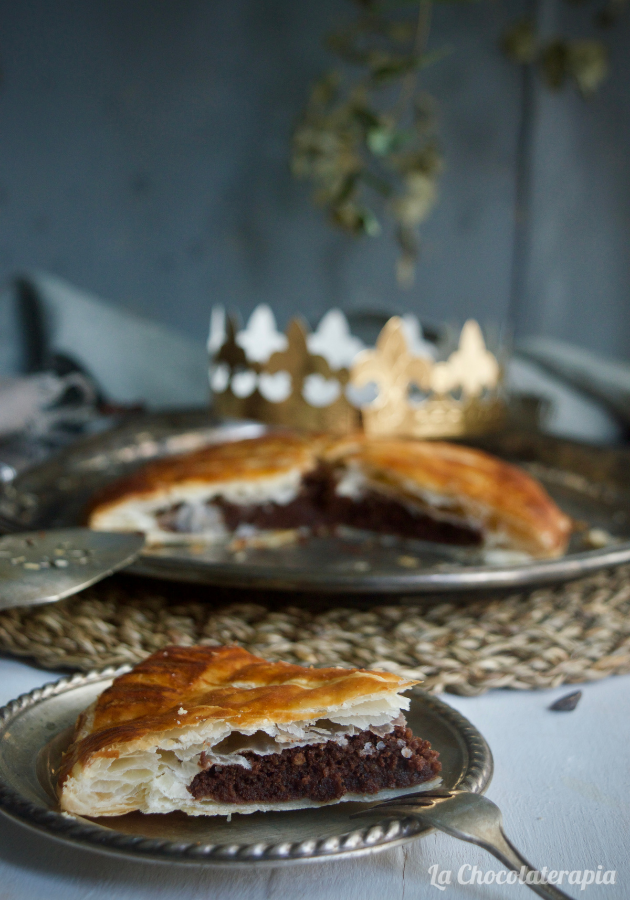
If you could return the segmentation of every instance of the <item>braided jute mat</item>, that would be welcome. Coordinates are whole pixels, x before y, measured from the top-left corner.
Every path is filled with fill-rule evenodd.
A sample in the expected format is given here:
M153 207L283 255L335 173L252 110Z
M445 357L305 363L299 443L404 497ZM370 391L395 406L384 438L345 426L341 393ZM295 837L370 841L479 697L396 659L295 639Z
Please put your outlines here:
M0 614L0 651L32 658L45 667L87 670L113 664L134 663L167 644L238 644L266 659L292 661L304 665L335 665L379 668L422 679L428 691L476 695L493 688L533 689L594 680L630 671L630 565L560 586L501 596L409 598L395 604L352 606L346 598L316 602L303 596L258 594L195 587L116 576L67 600L48 606L7 611Z

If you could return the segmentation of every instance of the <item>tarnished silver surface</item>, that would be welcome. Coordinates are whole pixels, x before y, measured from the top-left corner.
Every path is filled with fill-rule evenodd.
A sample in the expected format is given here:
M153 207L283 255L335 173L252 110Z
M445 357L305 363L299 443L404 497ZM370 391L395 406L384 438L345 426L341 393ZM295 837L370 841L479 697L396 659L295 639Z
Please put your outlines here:
M0 709L0 807L3 812L27 825L61 840L107 852L136 856L162 861L229 865L286 864L374 853L429 833L432 829L405 815L391 817L367 826L355 827L348 817L369 804L343 803L315 809L233 816L229 823L224 817L189 817L179 813L164 815L143 815L138 813L92 820L59 813L54 790L62 754L69 742L77 715L127 667L72 676L24 695ZM444 787L479 793L484 792L492 776L493 764L490 749L478 731L459 713L436 698L415 689L407 720L414 733L430 741L440 753Z
M504 458L524 466L539 478L563 509L580 524L564 558L513 565L489 562L480 551L362 534L331 538L312 538L305 542L272 549L230 550L228 544L209 547L201 543L146 549L128 571L172 580L242 587L326 592L379 593L435 592L494 587L512 588L567 580L630 561L630 453L586 446L533 433L506 433L477 444ZM85 439L44 464L25 472L0 490L0 531L63 527L80 524L89 499L95 491L150 459L191 450L221 440L255 436L263 427L252 423L220 425L205 410L179 413L146 415L101 435ZM595 532L604 545L594 549L589 539Z
M0 537L0 610L17 607L30 606L54 602L79 592L132 562L139 554L144 544L143 535L97 532L84 528L69 528L50 531L29 532Z

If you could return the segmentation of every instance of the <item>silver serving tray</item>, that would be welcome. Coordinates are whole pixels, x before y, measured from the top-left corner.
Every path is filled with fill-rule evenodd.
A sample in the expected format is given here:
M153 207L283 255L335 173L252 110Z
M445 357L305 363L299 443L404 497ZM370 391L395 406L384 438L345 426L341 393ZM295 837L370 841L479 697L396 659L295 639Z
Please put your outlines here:
M512 588L567 580L630 561L630 451L607 450L531 433L509 432L476 444L530 469L567 513L582 523L582 529L573 536L568 553L562 558L515 565L489 565L480 551L375 536L365 533L343 537L317 538L274 549L233 552L225 545L209 547L201 544L147 548L127 572L170 580L249 588L369 594L435 592L484 588ZM0 494L0 530L11 532L82 525L84 509L93 493L150 459L194 449L209 443L259 434L263 427L252 423L222 424L211 418L209 411L196 411L140 416L110 431L85 439L48 461L23 473ZM600 529L612 536L609 545L588 550L583 536L591 529Z
M391 817L356 829L348 816L370 804L348 802L315 809L233 816L229 823L225 817L189 817L183 814L149 815L134 813L123 816L92 819L70 816L58 810L55 789L62 753L68 747L76 717L109 685L115 676L129 670L129 666L72 676L37 689L14 700L0 710L0 809L25 825L63 841L114 854L146 858L159 861L248 866L284 864L362 855L384 850L431 832L411 818ZM483 794L492 777L493 763L489 747L476 729L454 709L435 698L415 688L407 720L414 733L428 740L441 753L443 786Z

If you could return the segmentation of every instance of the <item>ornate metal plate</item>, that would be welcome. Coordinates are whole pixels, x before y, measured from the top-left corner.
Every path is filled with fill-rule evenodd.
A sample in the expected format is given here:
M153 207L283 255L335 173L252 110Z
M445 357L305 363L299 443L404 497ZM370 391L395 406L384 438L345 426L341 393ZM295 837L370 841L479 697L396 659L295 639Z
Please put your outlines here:
M224 817L188 817L183 814L154 815L130 814L124 816L95 819L73 817L58 811L54 788L62 753L68 745L76 717L111 683L112 678L130 667L72 676L23 695L0 710L0 808L8 815L55 838L105 852L148 858L160 861L249 866L261 864L274 865L361 855L383 850L431 832L410 818L391 818L356 829L349 816L365 805L347 802L317 809L234 816L229 823ZM492 755L483 737L462 715L434 697L415 690L407 720L415 733L430 741L441 754L444 786L483 794L492 776Z
M265 550L231 551L226 545L210 547L200 544L145 549L128 571L172 580L255 588L327 592L382 593L434 592L494 587L510 588L572 579L597 570L630 561L630 452L600 449L532 433L506 433L476 444L527 468L542 481L564 510L581 523L565 557L510 566L496 559L492 565L479 551L361 534L325 539L315 538L299 544ZM249 422L224 426L212 420L207 410L169 414L156 414L137 418L111 431L81 441L54 458L22 474L0 494L0 531L18 531L81 525L83 511L93 492L151 458L193 449L208 443L254 435L263 427Z

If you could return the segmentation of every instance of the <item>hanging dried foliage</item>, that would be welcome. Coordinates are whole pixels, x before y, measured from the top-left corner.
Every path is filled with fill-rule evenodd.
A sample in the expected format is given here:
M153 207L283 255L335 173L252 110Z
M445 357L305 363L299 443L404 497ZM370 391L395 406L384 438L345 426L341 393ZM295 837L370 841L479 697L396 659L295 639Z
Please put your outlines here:
M358 17L343 29L331 34L326 42L341 64L313 86L304 114L293 135L292 168L294 176L312 181L315 202L326 209L332 222L350 233L377 236L381 231L381 221L387 216L393 219L400 252L397 273L400 284L412 284L418 252L418 227L429 215L436 202L442 159L436 136L434 102L419 90L418 73L444 55L444 51L427 51L432 0L392 4L367 0L356 0Z
M594 95L609 74L608 49L604 41L597 37L573 37L556 36L550 39L544 39L538 34L534 21L529 18L523 18L512 23L506 30L501 41L502 50L508 58L519 64L536 66L546 86L553 90L558 90L571 82L585 99ZM603 7L599 2L592 16L593 26L597 28L606 28L614 24L628 6L629 0L606 0ZM583 5L582 0L566 0L571 6Z
M326 210L331 221L346 232L374 237L381 233L384 221L392 222L398 246L397 279L401 287L413 284L419 249L419 226L428 218L437 202L439 177L444 165L437 136L435 100L421 90L420 73L449 53L446 49L428 50L433 0L353 0L357 17L327 37L327 46L337 59L337 67L327 72L312 88L306 107L292 137L291 168L295 177L312 182L314 202ZM585 99L595 93L608 74L608 55L604 42L591 38L541 40L531 19L525 18L512 23L503 35L501 45L506 57L519 64L536 66L548 88L557 89L572 81ZM606 0L593 17L598 27L610 25L621 15L630 0Z

